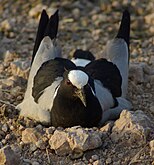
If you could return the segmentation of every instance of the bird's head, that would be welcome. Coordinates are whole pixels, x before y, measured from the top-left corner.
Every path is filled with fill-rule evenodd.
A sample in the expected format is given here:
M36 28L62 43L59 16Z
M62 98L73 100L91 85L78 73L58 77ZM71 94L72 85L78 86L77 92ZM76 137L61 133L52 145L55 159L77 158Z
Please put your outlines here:
M79 98L85 107L86 107L86 98L85 91L84 87L88 85L89 77L84 71L78 70L72 70L70 71L65 71L64 76L64 78L60 86L61 94L66 94L64 95L68 97L75 98L73 99Z

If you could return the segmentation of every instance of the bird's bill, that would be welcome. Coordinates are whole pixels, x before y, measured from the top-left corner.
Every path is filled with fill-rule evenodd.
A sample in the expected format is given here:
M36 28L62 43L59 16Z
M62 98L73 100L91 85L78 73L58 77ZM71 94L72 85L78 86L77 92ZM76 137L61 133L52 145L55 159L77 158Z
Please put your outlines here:
M84 89L83 88L81 89L76 90L75 95L77 97L81 100L84 106L86 107L86 99Z

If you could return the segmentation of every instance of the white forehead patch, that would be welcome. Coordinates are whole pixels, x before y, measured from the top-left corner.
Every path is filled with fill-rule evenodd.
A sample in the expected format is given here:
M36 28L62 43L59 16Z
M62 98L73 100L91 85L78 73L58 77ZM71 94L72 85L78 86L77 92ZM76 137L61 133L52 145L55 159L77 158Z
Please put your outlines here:
M68 75L68 79L72 82L71 83L79 89L80 89L88 83L88 79L89 79L87 74L80 70L73 70L71 71L70 71Z

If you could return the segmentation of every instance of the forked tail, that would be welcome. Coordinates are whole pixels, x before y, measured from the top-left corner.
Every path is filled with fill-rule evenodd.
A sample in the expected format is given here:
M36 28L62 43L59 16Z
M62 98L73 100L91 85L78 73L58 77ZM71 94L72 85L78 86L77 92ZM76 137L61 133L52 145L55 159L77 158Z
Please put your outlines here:
M39 47L41 42L45 36L49 36L51 39L51 40L55 38L56 38L58 30L58 25L59 21L58 10L52 15L51 15L50 19L45 10L43 10L41 14L41 16L38 27L35 43L32 56L32 62L30 63L33 63L34 58Z

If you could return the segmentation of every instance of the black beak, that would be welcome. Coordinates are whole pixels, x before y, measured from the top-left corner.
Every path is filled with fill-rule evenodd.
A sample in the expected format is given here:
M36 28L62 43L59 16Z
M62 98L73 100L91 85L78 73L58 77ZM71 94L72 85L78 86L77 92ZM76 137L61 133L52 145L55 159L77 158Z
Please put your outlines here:
M85 107L86 107L86 98L85 93L83 88L81 89L77 89L75 92L75 96L79 98L82 102Z

